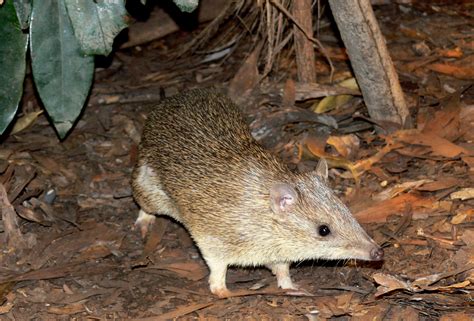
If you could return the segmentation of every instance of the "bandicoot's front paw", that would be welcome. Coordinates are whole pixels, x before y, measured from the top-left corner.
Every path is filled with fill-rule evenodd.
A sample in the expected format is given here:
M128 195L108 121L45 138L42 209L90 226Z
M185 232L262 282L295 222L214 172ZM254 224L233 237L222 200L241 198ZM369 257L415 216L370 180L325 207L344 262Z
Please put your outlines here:
M231 297L233 293L226 288L219 287L215 288L211 287L211 289L210 289L213 294L220 298L226 298Z

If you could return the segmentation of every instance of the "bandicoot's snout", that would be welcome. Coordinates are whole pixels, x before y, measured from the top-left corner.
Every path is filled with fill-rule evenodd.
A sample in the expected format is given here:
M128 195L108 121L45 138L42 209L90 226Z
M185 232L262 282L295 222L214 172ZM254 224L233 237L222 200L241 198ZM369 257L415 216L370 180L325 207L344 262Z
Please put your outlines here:
M370 252L370 256L371 260L377 261L381 261L384 257L384 253L383 249L379 247L374 247Z

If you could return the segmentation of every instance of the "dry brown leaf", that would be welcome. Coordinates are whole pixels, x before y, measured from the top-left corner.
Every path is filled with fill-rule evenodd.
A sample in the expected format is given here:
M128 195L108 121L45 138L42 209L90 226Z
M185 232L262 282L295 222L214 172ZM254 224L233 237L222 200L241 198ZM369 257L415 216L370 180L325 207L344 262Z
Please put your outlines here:
M416 129L414 130L400 130L393 134L393 138L398 141L414 145L421 145L430 147L432 156L440 156L450 158L456 157L463 153L466 155L469 155L469 151L464 148L453 143L432 133L423 133Z
M453 199L467 200L470 199L474 198L474 187L470 187L472 188L464 188L450 194L450 198Z
M348 135L340 136L330 136L327 141L327 144L334 146L334 147L341 156L347 159L350 159L357 154L360 146L360 141L358 137L352 134Z
M373 200L376 201L381 201L392 198L404 192L419 188L421 186L426 183L432 182L433 181L426 179L422 179L424 180L412 181L406 182L398 184L379 193L373 196Z
M375 279L373 280L380 285L377 289L376 294L375 292L375 297L377 297L390 292L400 289L408 289L410 288L409 284L405 281L401 280L396 277L395 276L383 273L376 273L371 276Z
M15 207L15 209L18 215L22 218L26 220L38 223L44 225L51 225L50 221L47 216L46 218L43 212L39 210L34 210L20 205Z
M325 152L325 148L327 140L322 137L313 135L308 135L304 137L303 141L303 145L308 149L310 153L319 158L321 158L327 156Z
M61 315L69 315L79 313L85 310L83 302L76 302L78 303L74 303L63 306L52 306L47 309L47 312L54 314Z
M440 48L436 50L437 54L444 57L449 58L460 58L463 56L463 52L461 48L460 47L456 47L453 49L442 49Z
M431 192L449 188L459 185L461 182L461 180L455 177L438 177L436 181L429 181L415 188L416 190L423 191L429 191Z
M412 281L406 280L408 281L402 280L398 277L382 273L376 273L372 275L376 283L380 284L375 295L377 297L393 291L401 289L415 293L425 291L434 291L451 292L457 289L468 287L471 283L469 280L466 280L452 284L444 285L431 285L442 279L444 279L461 274L466 271L472 270L473 266L464 266L456 270L424 276Z
M0 315L3 314L5 314L11 311L11 310L14 306L14 301L16 297L16 294L13 292L9 292L5 297L7 302L0 306Z
M408 210L414 213L414 217L415 219L418 213L431 212L440 209L441 204L434 199L429 197L424 197L410 193L400 195L394 198L385 200L366 207L354 214L358 221L362 223L383 222L391 215L403 215Z
M460 120L461 104L460 99L461 91L458 91L450 95L448 99L442 101L441 105L441 109L435 112L432 118L425 120L425 123L419 125L423 133L433 134L451 141L453 141L460 137Z
M455 216L452 218L450 223L455 225L465 223L470 223L474 222L474 209L470 208L466 208L468 209L463 209L457 212Z
M463 160L462 161L469 167L469 171L472 171L474 175L474 157L464 156L460 158Z
M467 287L472 283L468 280L464 280L466 281L459 282L454 284L452 284L445 286L431 286L426 290L434 291L449 292L453 292L457 290L455 289L462 289Z
M474 61L474 54L454 63L434 63L427 66L429 69L439 73L446 74L459 79L463 79L470 80L474 79L474 67L473 69Z
M474 267L473 265L466 264L456 270L452 270L440 273L437 273L421 277L418 278L411 283L412 287L415 291L427 290L434 291L439 289L443 289L443 290L447 289L451 287L455 288L464 287L469 284L462 285L464 281L449 285L444 285L438 286L433 284L443 279L447 279L473 269Z

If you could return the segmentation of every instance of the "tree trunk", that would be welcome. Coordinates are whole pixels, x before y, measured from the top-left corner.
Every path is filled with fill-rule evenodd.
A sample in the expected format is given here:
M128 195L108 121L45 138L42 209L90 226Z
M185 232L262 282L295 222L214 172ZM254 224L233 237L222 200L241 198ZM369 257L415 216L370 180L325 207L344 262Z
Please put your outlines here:
M295 24L294 29L294 34L296 55L296 59L298 79L299 83L312 83L316 82L315 59L313 44ZM312 26L312 17L311 0L295 0L292 5L292 15L304 31L309 35L313 35Z
M397 124L401 127L409 127L411 123L408 110L394 65L389 55L384 38L380 30L369 0L329 0L330 7L339 29L359 85L371 118L380 123L388 122Z

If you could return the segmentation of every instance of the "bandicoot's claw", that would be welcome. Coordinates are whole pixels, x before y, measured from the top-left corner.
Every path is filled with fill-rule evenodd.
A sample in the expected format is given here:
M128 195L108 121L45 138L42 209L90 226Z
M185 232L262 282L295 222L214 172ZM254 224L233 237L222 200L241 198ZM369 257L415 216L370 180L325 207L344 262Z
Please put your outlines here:
M292 289L287 289L286 288L285 293L292 296L314 296L313 294L306 290L302 288L294 288Z

